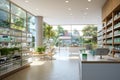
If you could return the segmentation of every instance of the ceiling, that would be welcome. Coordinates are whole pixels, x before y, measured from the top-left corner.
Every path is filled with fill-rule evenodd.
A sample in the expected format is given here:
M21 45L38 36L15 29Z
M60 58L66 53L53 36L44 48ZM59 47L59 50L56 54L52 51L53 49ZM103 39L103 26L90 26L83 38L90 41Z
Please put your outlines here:
M66 0L68 1L64 0L11 0L11 1L24 9L28 11L36 16L42 16L44 17L44 21L48 23L49 24L54 25L75 24L100 24L101 22L101 13L102 13L101 11L102 7L104 4L106 0L91 0L91 2L88 2L88 0Z

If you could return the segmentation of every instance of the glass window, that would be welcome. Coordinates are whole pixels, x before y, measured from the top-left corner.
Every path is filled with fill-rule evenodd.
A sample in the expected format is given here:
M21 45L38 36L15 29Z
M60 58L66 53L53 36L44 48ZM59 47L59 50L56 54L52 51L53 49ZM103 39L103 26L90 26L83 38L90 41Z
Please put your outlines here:
M9 5L9 1L7 0L0 0L0 9L2 9L8 11L9 11L9 7L10 9Z
M9 18L10 15L8 15L10 14L4 11L0 10L0 27L10 27Z
M22 18L18 17L14 15L11 15L11 24L12 22L11 28L12 28L24 31L26 30L26 20L25 20Z
M53 26L53 30L57 33L56 36L58 37L55 37L56 42L55 44L57 47L59 43L59 46L65 46L63 47L68 46L82 46L83 42L83 32L82 31L85 26L88 26L86 25L59 25L57 26Z
M26 19L26 12L20 8L13 4L11 4L11 13L16 15L22 18Z
M35 30L35 16L31 15L32 14L27 13L27 20L28 28L28 32L29 32L33 33Z
M8 13L4 11L0 10L0 20L9 22L9 13Z

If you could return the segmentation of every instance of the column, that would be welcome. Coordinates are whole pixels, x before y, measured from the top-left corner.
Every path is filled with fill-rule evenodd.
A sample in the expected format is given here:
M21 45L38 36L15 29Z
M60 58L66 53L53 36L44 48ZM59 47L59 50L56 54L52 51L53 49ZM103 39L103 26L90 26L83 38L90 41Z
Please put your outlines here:
M43 42L43 26L42 28L43 22L43 17L41 16L36 16L36 32L35 43L35 47L41 46Z

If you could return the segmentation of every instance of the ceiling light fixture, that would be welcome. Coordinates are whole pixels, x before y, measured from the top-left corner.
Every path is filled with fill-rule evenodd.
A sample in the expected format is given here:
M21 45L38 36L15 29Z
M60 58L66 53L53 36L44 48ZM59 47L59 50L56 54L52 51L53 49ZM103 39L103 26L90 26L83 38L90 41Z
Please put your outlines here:
M68 2L70 1L66 0L65 3L70 3Z
M30 1L26 0L24 1L27 3Z
M88 10L90 8L85 8Z
M88 0L88 2L91 2L91 0Z

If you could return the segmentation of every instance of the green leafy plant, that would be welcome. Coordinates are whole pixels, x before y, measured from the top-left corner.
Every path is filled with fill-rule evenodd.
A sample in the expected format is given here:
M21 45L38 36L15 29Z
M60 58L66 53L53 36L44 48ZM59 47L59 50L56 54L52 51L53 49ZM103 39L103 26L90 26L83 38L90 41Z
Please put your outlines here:
M24 27L24 19L20 18L16 18L18 19L15 19L15 24L14 22L15 25L20 27Z
M14 54L15 51L17 51L15 50L20 51L20 48L15 47L13 48L0 48L0 52L2 56L3 55Z
M10 27L10 23L6 21L1 21L0 19L0 27L4 27L9 28Z
M1 55L8 55L10 50L9 48L1 48L0 51Z
M46 48L46 46L39 46L38 48L37 46L36 52L40 53L38 54L43 54L45 52Z
M9 49L13 55L15 52L16 51L20 51L20 48L16 47L12 47L14 48L9 48Z

